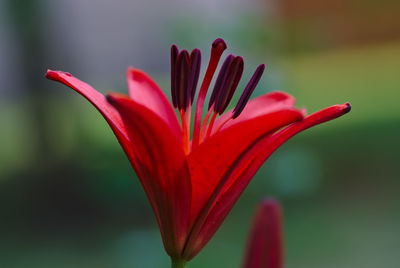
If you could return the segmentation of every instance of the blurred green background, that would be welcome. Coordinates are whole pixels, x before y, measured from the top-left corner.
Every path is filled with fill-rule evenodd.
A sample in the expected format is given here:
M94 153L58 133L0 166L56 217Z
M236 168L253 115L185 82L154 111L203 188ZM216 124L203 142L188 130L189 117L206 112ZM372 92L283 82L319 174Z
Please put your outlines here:
M399 2L394 0L280 1L264 0L174 1L80 0L61 1L39 0L0 0L0 267L169 267L169 259L164 252L154 216L134 172L109 128L98 112L81 97L67 88L44 78L46 68L65 70L91 84L103 93L110 91L126 92L125 71L129 64L145 70L169 93L169 46L173 43L188 49L199 47L203 52L203 76L211 42L218 37L225 38L230 53L242 55L245 60L245 70L241 88L259 63L267 63L268 69L254 94L258 95L273 90L287 91L297 97L298 105L312 112L337 103L351 102L353 109L350 114L302 133L285 144L268 160L255 177L216 235L201 253L190 263L189 267L239 267L253 210L262 197L275 196L284 206L286 267L307 268L316 267L335 268L399 267L400 239L400 166L400 106L400 37Z

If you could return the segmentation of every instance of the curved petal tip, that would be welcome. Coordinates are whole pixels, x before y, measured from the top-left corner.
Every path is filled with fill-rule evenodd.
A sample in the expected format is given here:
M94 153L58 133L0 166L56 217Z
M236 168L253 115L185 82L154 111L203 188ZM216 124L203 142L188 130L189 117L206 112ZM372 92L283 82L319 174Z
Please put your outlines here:
M143 71L139 69L132 67L134 66L129 66L127 69L126 73L127 77L131 76L131 79L133 79L137 81L142 81L146 79L148 79L148 75Z
M350 112L352 107L351 108L351 104L348 102L347 102L344 104L346 107L344 110L345 113Z
M333 117L338 117L343 115L351 111L351 104L348 102L347 102L343 104L338 104L331 107L336 109L336 112L333 112L333 114L337 114Z
M56 80L58 79L60 75L72 76L69 72L57 71L52 70L48 69L46 72L45 77L48 79L52 80Z

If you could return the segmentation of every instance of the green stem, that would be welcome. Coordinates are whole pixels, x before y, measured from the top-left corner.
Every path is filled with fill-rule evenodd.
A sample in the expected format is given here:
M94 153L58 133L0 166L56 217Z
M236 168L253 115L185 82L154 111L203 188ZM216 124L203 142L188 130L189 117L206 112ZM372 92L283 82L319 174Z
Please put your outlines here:
M185 268L186 266L186 260L180 259L171 259L171 268Z

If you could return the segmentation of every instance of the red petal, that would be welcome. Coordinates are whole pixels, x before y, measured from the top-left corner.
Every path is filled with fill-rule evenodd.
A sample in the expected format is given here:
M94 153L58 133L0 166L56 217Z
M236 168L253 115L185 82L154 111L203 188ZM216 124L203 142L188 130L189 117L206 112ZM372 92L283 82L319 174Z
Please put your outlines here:
M165 121L169 127L180 140L182 136L182 130L175 112L169 101L163 92L157 84L144 72L140 70L130 67L127 71L127 80L129 92L131 99L140 104L146 107L152 111Z
M117 138L131 162L134 168L136 169L136 164L134 163L131 143L127 134L125 127L119 114L117 110L111 105L107 101L104 95L97 91L86 83L74 77L70 74L65 72L48 70L45 76L49 79L62 83L76 91L84 97L95 106L109 124Z
M281 208L278 202L272 199L266 199L260 203L254 216L252 228L248 238L248 242L243 267L246 268L283 268L283 248L282 217Z
M183 151L181 142L171 130L167 124L156 114L148 108L133 101L125 97L114 94L108 96L109 101L119 112L125 125L130 139L134 141L134 146L135 156L139 170L139 174L142 179L150 198L154 199L157 211L160 217L160 227L167 253L172 257L179 258L186 239L190 209L191 197L191 186L189 170L187 164L185 155Z
M233 126L217 133L194 150L188 157L188 162L192 179L192 195L191 224L195 222L191 235L195 237L198 230L219 193L226 182L227 175L236 165L236 161L259 139L280 128L303 118L301 111L294 109L285 109L260 116ZM192 258L197 251L200 240L193 239L186 245L184 256L189 259ZM202 211L201 215L198 214Z
M260 96L253 99L248 102L240 115L236 119L228 121L223 128L226 128L230 126L244 121L253 118L275 111L289 108L294 107L295 102L295 98L288 94L283 92L275 91ZM228 111L216 120L215 126L217 126L226 119L231 116L231 111Z
M296 134L311 127L339 117L350 111L350 104L332 106L310 115L303 120L295 123L272 135L262 139L255 143L243 156L237 163L236 167L228 176L227 182L224 186L222 191L220 191L216 201L210 211L196 239L199 244L199 251L207 243L218 229L252 178L261 166L275 150L290 138Z

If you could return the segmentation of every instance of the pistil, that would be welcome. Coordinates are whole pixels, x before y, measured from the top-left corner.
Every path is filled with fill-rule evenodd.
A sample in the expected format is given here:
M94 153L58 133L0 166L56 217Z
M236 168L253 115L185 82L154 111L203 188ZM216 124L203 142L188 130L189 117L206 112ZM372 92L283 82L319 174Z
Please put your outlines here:
M192 143L192 147L193 149L198 146L199 142L201 123L202 116L205 98L207 94L208 89L217 67L221 56L223 52L227 47L225 42L219 38L214 41L212 45L210 58L206 73L201 86L198 97L196 105L194 124Z

